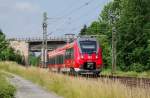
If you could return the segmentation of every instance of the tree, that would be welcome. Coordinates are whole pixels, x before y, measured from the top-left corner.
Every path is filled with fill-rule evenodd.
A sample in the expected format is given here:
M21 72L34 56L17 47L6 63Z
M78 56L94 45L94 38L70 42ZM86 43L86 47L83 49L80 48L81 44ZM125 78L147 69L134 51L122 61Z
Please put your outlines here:
M2 30L0 30L0 61L5 61L3 60L11 61L15 61L19 63L23 63L21 55L13 50L10 46L9 48L9 43L6 41L4 33L3 34Z
M8 45L7 41L5 40L5 36L4 33L2 32L2 30L0 30L0 57L2 57L2 54L5 48L6 49ZM0 59L2 59L0 58Z
M149 19L145 18L149 12L148 10L149 8L149 3L148 5L149 0L122 0L122 5L120 19L118 25L118 49L119 51L118 58L120 58L118 63L123 70L134 70L132 66L133 64L137 63L142 65L145 66L149 63L150 55L150 50L146 49L148 48L148 45L149 33L144 31L146 30L144 29L150 21L146 21ZM143 71L144 69L146 67L143 67Z
M29 61L30 65L37 66L38 66L38 65L40 61L40 56L37 57L35 54L36 53L30 53L29 57Z
M104 37L98 37L101 42L103 50L104 60L104 64L108 65L112 65L109 63L111 62L111 58L107 58L111 56L111 44L112 30L112 26L116 26L117 38L117 64L120 69L124 71L131 70L139 71L148 70L150 69L150 8L149 3L150 5L150 0L114 0L107 4L102 11L97 21L92 22L90 26L86 28L86 34L90 35L93 34L99 35ZM115 23L116 24L111 25L110 12L114 15L116 15L118 18ZM104 43L108 42L107 43L107 44Z
M84 26L81 30L79 34L80 35L85 35L87 30L87 26L85 24Z

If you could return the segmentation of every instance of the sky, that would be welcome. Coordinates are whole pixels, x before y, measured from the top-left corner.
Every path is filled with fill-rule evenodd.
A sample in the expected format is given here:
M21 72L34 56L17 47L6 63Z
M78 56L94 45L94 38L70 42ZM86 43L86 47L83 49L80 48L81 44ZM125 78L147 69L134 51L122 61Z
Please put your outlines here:
M62 36L67 33L69 33L78 34L84 24L89 25L93 22L97 20L100 13L103 8L110 0L0 0L0 28L5 34L7 38L28 38L30 37L34 38L38 37L42 37L42 30L43 12L47 12L49 18L48 21L48 32L49 36Z

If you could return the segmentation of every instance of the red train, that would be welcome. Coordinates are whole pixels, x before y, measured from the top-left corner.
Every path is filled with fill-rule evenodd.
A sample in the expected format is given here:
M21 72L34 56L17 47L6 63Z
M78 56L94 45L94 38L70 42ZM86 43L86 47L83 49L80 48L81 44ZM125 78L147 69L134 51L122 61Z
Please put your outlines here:
M73 42L68 44L62 47L48 53L48 67L53 71L64 72L68 72L82 74L99 74L101 69L103 65L102 60L102 50L100 46L99 48L99 43L97 42L95 38L78 38Z

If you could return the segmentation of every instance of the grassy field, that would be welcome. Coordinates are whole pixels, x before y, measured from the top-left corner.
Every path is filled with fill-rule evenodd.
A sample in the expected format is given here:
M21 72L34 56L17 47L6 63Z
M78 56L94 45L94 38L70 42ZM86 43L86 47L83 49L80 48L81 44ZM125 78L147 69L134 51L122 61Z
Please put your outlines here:
M16 91L15 87L11 85L11 84L7 82L6 77L8 77L4 75L6 74L3 74L0 70L0 98L14 98L15 92Z
M134 88L128 87L124 85L119 82L118 81L114 82L108 79L102 80L96 80L83 78L67 76L65 75L48 72L48 70L46 70L38 68L30 67L31 68L26 68L22 67L15 63L11 62L1 62L0 65L0 69L6 71L6 72L10 72L21 76L41 86L49 91L52 91L59 95L64 97L65 98L150 98L150 88L145 89L143 88Z
M133 77L146 78L150 78L150 70L145 72L141 72L127 71L129 72L116 71L117 72L113 75L120 76L126 76ZM111 75L111 69L106 69L102 70L102 73L100 74L105 75Z

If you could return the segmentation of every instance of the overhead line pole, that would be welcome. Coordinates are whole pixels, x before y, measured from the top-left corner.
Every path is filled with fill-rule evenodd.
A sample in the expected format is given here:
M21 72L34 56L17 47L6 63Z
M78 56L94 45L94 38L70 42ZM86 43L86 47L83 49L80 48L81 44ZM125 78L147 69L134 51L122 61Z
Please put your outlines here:
M117 40L116 36L117 38L116 33L116 26L115 28L116 18L117 18L116 15L114 15L111 11L110 16L112 28L112 73L111 71L112 75L114 75L116 71L117 59L116 48L117 44Z
M43 29L43 35L42 48L42 55L41 59L42 63L42 67L46 68L47 66L47 28L48 22L47 24L48 17L46 12L44 12L43 17L43 21L42 25Z
M116 57L117 59L116 52L116 28L114 26L112 29L112 75L115 74L116 70Z

